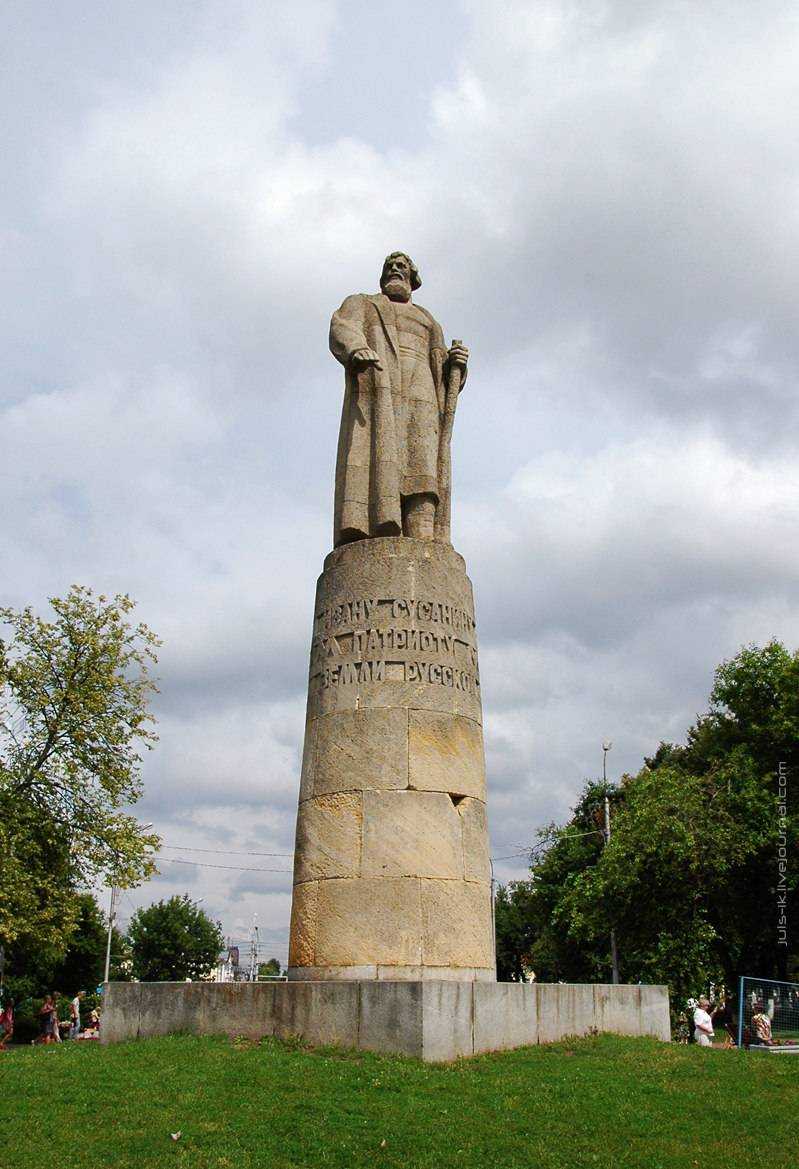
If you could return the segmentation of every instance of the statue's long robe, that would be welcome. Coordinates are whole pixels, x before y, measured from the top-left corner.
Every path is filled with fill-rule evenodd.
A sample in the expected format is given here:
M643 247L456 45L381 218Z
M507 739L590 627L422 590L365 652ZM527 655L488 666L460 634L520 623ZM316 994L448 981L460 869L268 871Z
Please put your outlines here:
M440 425L444 410L444 374L447 352L441 327L426 310L415 304L412 312L383 295L357 294L347 297L330 321L330 350L346 368L346 382L337 456L334 520L334 545L364 537L402 534L402 498L421 493L439 498L437 473ZM379 355L382 368L355 372L349 362L354 351L369 347Z

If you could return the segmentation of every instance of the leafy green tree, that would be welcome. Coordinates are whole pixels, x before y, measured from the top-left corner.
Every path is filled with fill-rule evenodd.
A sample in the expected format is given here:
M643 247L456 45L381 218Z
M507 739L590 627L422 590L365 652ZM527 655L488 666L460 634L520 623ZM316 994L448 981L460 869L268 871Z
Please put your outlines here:
M495 917L497 976L499 981L526 981L527 971L533 969L531 954L534 945L541 932L543 926L533 890L533 883L529 881L518 881L506 886L499 885L495 898Z
M799 657L773 641L763 648L748 647L717 668L708 711L689 729L685 745L662 743L640 772L611 789L613 832L607 847L601 834L603 787L589 782L569 823L560 830L553 826L543 832L531 866L531 880L502 891L497 903L498 960L507 977L519 977L522 959L543 979L592 980L609 978L611 928L616 931L623 981L667 982L678 999L720 980L733 987L742 972L782 978L797 965L797 948L777 945L777 845L784 828L787 856L799 854L799 803L793 802L783 825L777 813L777 768L781 765L794 777L799 765ZM799 872L790 864L785 895L789 922L797 920Z
M107 921L94 896L88 892L77 895L79 916L63 957L54 968L49 980L51 987L72 995L81 988L91 993L101 982L103 977L107 942ZM129 945L125 936L112 927L110 977L112 981L125 981L129 979L130 958Z
M220 923L213 921L187 894L160 901L137 911L129 922L128 937L130 941L133 977L141 981L178 981L201 978L209 973L217 961L223 945L223 937Z
M70 998L79 989L87 990L87 1002L91 1001L92 993L102 980L107 940L107 921L94 896L89 893L77 893L73 897L77 912L77 919L63 948L40 947L35 940L27 936L18 939L8 948L7 974L3 983L8 995L19 1004L39 1000L48 992L55 990ZM111 979L116 982L131 978L128 941L115 927L112 931L111 966Z
M712 775L692 776L673 765L652 771L646 768L625 786L625 797L614 818L612 838L593 867L582 872L566 886L557 916L572 938L591 946L615 929L624 981L667 982L678 996L686 996L711 981L732 983L739 954L727 952L717 926L717 904L736 897L740 875L750 857L758 855L772 834L773 809L763 803L760 785L742 757L735 757Z
M718 939L716 945L728 979L735 973L752 973L786 979L799 958L796 930L790 930L793 946L775 945L778 889L777 846L780 827L777 811L778 769L783 765L789 784L795 784L799 769L799 652L792 654L776 640L763 647L747 646L716 670L709 711L690 729L685 747L663 744L648 766L655 771L670 763L692 776L703 777L712 796L717 776L726 774L727 798L751 796L752 804L739 808L735 834L749 841L745 856L739 855L723 891L716 889L708 907L708 917ZM789 798L785 830L787 856L799 854L799 801ZM778 892L786 897L789 922L796 922L799 909L799 870L789 863L785 887ZM757 826L764 817L770 826L757 840ZM715 796L707 811L713 816L719 799Z
M260 963L258 967L258 973L259 977L272 977L281 975L281 965L277 958L272 957L264 963Z
M563 827L552 824L539 833L539 842L532 848L531 877L530 881L516 882L498 892L495 910L497 941L498 976L502 980L523 980L525 969L532 970L539 981L595 981L609 976L610 964L609 937L598 937L590 943L572 936L562 918L564 889L573 883L581 873L595 866L603 846L604 794L608 792L614 804L621 798L614 785L588 783L569 823Z
M31 942L55 959L63 953L79 913L74 891L109 873L118 885L134 885L154 871L152 855L159 838L141 832L134 816L123 810L141 796L139 747L151 748L155 740L146 706L155 686L150 674L158 641L146 626L128 621L134 603L126 596L96 596L88 589L74 585L64 598L51 598L54 620L44 620L30 610L0 609L0 620L11 634L0 642L0 945Z

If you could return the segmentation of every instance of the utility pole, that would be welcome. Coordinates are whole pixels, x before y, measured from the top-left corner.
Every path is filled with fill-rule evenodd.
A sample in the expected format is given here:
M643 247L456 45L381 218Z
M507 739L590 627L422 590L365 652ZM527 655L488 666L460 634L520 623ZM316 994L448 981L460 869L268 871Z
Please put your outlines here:
M610 809L609 800L606 789L607 781L607 753L612 747L612 741L607 740L603 741L603 782L605 786L604 805L604 829L605 845L609 843L611 834L610 819ZM619 984L619 977L618 958L615 929L611 929L610 935L612 967L612 984Z
M112 880L111 888L109 912L106 952L103 983L108 983L110 980L110 962L111 954L112 934L117 896L119 891ZM137 831L140 833L147 831L153 827L153 823L148 823L137 827Z
M494 973L496 978L497 959L496 948L496 928L495 905L495 879L493 859L489 856L490 871L491 875L490 882L491 912L492 939L493 959Z
M258 940L257 914L254 913L251 930L250 947L250 962L248 974L248 981L253 982L257 981L258 971L258 953L259 949Z
M109 983L112 936L117 889L112 883L111 887L106 952L103 983Z

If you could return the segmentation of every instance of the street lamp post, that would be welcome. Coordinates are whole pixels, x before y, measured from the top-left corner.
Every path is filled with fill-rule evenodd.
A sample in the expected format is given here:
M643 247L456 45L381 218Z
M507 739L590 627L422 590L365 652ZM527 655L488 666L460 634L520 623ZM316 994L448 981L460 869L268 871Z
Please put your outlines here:
M611 834L610 821L610 807L607 792L607 755L612 746L612 741L606 740L602 743L603 755L603 782L605 786L604 803L604 828L605 844L609 843ZM615 929L611 929L610 935L612 968L612 984L619 984L619 977L618 958Z
M492 941L493 943L493 957L494 973L496 978L497 958L496 933L495 900L495 876L494 871L493 858L489 857L490 871L491 875L490 882L491 910Z
M112 883L110 893L110 901L106 951L103 982L107 984L109 982L112 935L114 918L114 912L117 892L116 886Z
M103 982L107 984L110 980L110 964L113 924L114 922L114 913L118 891L116 886L112 881L110 892L110 900L106 951ZM143 832L147 831L153 827L152 822L139 827L138 831Z

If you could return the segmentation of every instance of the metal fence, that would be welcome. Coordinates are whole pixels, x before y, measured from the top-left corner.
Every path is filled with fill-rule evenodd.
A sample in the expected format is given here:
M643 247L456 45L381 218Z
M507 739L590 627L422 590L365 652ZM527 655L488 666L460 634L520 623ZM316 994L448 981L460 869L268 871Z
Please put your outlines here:
M799 1053L799 983L781 981L745 976L740 979L738 1006L738 1046L746 1048Z

